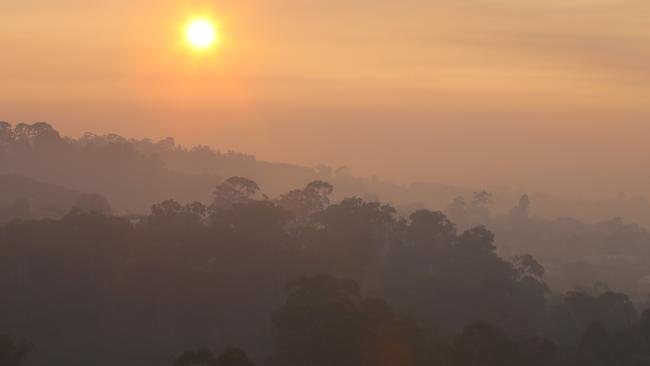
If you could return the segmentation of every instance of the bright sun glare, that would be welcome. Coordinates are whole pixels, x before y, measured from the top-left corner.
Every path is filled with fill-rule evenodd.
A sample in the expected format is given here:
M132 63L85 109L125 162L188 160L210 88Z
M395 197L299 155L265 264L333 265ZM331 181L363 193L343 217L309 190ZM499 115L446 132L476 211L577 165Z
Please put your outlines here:
M195 19L189 23L186 31L186 35L188 43L193 47L197 49L204 49L208 48L212 46L216 40L216 30L213 24L209 20L203 19Z

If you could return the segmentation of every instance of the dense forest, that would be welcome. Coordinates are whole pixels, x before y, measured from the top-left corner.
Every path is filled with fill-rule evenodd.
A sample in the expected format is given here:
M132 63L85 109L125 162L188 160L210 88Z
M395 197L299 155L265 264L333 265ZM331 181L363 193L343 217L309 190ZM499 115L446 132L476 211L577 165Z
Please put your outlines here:
M635 366L650 365L650 259L650 234L642 223L628 222L611 209L609 219L597 221L535 215L536 196L521 193L508 209L497 209L495 193L437 185L435 198L424 195L420 203L409 198L417 189L353 177L346 169L313 169L257 161L254 157L233 153L222 154L205 147L183 149L170 140L158 142L89 134L79 139L63 138L48 124L12 125L0 123L0 294L0 366L75 365L363 366L400 365L411 366ZM400 201L383 199L377 187L404 192L407 198Z
M544 280L545 267L529 254L505 259L497 255L494 234L481 225L462 231L441 212L419 210L403 220L390 205L350 198L330 205L329 197L335 187L320 180L272 199L262 195L256 182L234 176L216 187L210 204L195 203L183 204L169 200L152 205L151 214L129 219L75 209L61 219L16 220L0 228L0 285L5 296L0 305L0 327L13 336L3 341L2 357L17 365L27 355L25 364L167 365L382 365L644 365L650 360L650 312L638 311L627 295L597 287L555 295Z

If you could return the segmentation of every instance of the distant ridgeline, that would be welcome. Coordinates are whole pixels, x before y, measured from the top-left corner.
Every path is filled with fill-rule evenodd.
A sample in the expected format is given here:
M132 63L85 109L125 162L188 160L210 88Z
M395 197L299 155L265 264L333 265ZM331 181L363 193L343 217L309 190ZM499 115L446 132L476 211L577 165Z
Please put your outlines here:
M88 133L77 139L62 136L51 125L41 122L30 124L21 123L14 126L6 122L0 122L0 175L16 175L33 178L41 182L60 185L76 191L97 193L107 198L116 213L147 213L152 204L169 198L184 202L205 202L209 200L207 193L228 177L239 176L254 180L268 196L275 197L315 180L326 181L335 186L333 200L355 196L370 201L390 202L404 217L419 208L441 210L446 208L459 196L470 197L476 191L487 189L492 195L490 206L491 212L508 212L525 192L505 187L465 187L426 182L403 185L388 182L375 177L367 178L353 176L347 167L333 168L322 164L314 168L282 163L271 163L258 160L253 156L235 152L221 152L206 146L182 147L171 137L158 141L129 139L113 134L100 136ZM621 196L591 201L531 193L530 198L534 203L530 210L534 216L553 218L558 217L573 217L590 222L607 220L617 216L650 227L650 205L645 198ZM431 169L435 171L437 161L431 161Z
M170 137L157 142L147 139L129 139L113 134L101 136L88 133L77 139L61 136L57 130L47 123L19 124L14 127L6 122L0 122L0 174L20 175L34 178L44 182L58 184L78 191L95 192L106 196L118 212L147 212L152 203L171 198L183 201L205 201L209 199L205 194L226 178L232 176L242 176L255 180L269 196L276 196L315 180L325 180L337 186L335 198L357 196L394 202L397 206L421 202L421 197L426 197L427 201L413 205L444 207L455 195L472 193L470 189L434 184L420 184L407 187L375 179L355 178L345 166L336 169L323 165L313 168L281 163L271 163L257 160L254 156L230 151L223 153L206 146L196 146L188 149L179 145Z

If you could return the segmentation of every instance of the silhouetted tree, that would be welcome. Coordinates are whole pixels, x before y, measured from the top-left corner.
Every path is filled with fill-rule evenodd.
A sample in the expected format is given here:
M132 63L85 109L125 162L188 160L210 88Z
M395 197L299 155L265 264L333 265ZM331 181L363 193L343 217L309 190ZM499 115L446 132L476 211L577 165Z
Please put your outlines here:
M291 191L281 196L278 201L278 204L282 207L293 213L294 216L298 218L307 218L311 215L325 209L330 204L329 197L333 191L333 186L327 182L319 181L313 181L307 185L304 189L299 189Z
M358 285L351 280L340 280L326 276L303 277L290 283L287 288L288 294L285 304L273 313L273 326L275 337L275 355L273 364L279 366L296 366L300 365L331 366L360 365L359 341L363 330L362 299Z
M525 220L529 218L530 199L528 195L524 194L520 199L517 205L510 211L510 215L512 219L519 220Z
M341 280L325 275L303 277L291 282L288 286L289 293L285 304L273 313L273 326L275 338L275 354L271 365L350 365L361 366L403 365L410 366L427 365L430 358L429 349L431 345L428 334L408 320L397 315L385 301L379 299L362 297L358 284L349 280Z
M445 214L448 215L451 220L460 225L464 227L468 224L469 219L467 211L468 205L464 197L462 196L458 196L453 200L445 210Z
M513 263L515 274L519 280L523 279L526 277L531 277L541 282L543 279L545 273L545 269L533 256L529 255L520 255L512 258L511 262Z
M444 245L454 242L456 235L456 226L441 212L434 212L426 210L419 210L410 215L410 224L406 230L405 235L407 240L411 243L415 244L437 246Z
M393 207L374 202L368 203L359 198L347 198L338 204L332 205L313 216L313 222L317 225L315 230L305 232L301 240L305 243L304 247L318 265L318 269L322 272L363 281L376 275L384 255L388 251L397 229L396 211Z
M221 184L217 186L213 193L213 206L219 208L227 208L237 204L245 203L251 200L259 193L260 189L257 183L249 179L241 177L231 177Z
M472 199L469 203L467 207L467 212L471 221L473 225L486 224L490 217L489 205L493 203L493 195L484 190L479 192L475 192L472 197Z
M466 251L467 253L495 254L494 234L488 230L485 226L480 226L470 229L464 232L458 237L457 246L461 251Z

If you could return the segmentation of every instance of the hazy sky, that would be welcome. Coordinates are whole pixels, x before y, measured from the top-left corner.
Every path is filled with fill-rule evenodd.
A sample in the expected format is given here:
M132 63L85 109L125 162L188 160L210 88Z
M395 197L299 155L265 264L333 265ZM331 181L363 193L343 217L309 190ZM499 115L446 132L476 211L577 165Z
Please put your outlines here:
M0 9L0 119L14 122L49 121L66 135L77 136L86 131L158 138L172 135L185 145L199 143L256 154L260 159L314 165L320 162L351 167L358 175L374 174L401 182L424 180L472 185L503 184L533 190L568 193L650 193L650 0L238 0L203 2L179 1L1 0ZM192 51L183 43L182 28L193 15L210 14L219 24L221 42L216 49L203 55Z

